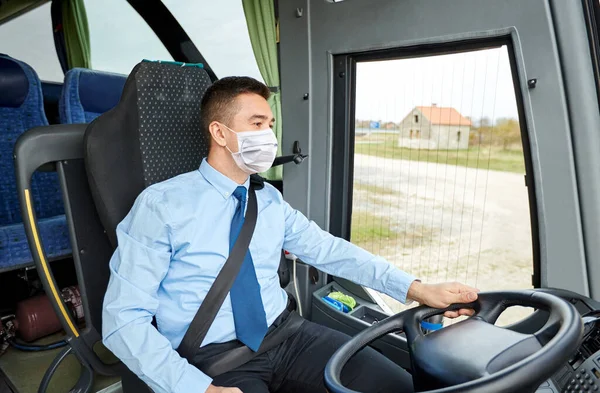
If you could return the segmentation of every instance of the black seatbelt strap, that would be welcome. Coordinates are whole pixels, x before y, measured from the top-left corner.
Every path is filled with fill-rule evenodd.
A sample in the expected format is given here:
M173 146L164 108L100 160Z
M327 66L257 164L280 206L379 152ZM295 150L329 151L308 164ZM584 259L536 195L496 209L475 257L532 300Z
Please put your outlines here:
M192 321L177 351L181 356L191 362L195 353L200 347L207 333L232 286L239 272L249 246L254 230L257 218L257 204L255 192L253 184L251 182L249 189L248 205L244 221L241 230L228 258L207 294Z
M275 347L285 341L295 333L305 321L305 320L293 310L286 319L270 333L266 336L257 352L252 351L250 348L244 345L215 355L207 358L200 356L194 360L193 364L204 373L212 378L230 371L241 366L251 360L255 357Z

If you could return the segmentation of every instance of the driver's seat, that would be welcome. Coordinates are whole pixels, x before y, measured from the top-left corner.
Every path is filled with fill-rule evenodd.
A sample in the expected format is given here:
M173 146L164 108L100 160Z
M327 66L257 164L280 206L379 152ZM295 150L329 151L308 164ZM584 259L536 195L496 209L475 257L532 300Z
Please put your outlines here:
M197 170L202 159L208 155L208 142L201 127L200 100L212 81L201 65L180 66L166 63L142 62L135 67L126 82L120 102L115 108L99 117L89 125L85 133L84 148L85 165L90 189L100 220L113 249L117 247L116 227L125 217L133 205L137 197L146 187L186 172ZM124 393L141 391L148 388L131 373L123 378Z
M185 172L196 170L208 152L208 145L200 124L200 100L211 82L203 66L144 61L136 66L127 79L122 96L116 107L100 116L88 125L60 125L31 129L21 138L15 150L19 189L22 205L22 214L28 218L32 212L31 201L25 198L34 170L49 162L55 163L61 183L74 252L74 259L86 313L86 328L78 329L70 317L62 312L64 305L56 296L51 299L69 337L70 349L74 351L86 369L102 373L122 375L124 393L149 391L146 385L124 367L104 367L94 350L94 346L100 339L103 300L109 277L108 262L117 245L116 226L126 216L140 192L151 185ZM48 294L57 288L51 272L47 268L43 247L36 247L39 242L35 225L27 227L30 245L35 252L35 259L40 271L48 272L41 278ZM286 259L282 257L280 268L280 282L282 287L288 286L289 276ZM92 386L86 381L80 381L81 392Z

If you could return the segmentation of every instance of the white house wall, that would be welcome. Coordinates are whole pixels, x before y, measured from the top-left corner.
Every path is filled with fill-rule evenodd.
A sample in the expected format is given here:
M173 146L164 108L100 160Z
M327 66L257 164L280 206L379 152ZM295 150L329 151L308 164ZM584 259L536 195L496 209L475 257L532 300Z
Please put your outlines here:
M456 126L423 124L421 127L402 127L398 139L398 146L415 149L428 149L432 150L441 149L443 150L448 149L468 149L469 145L469 140L470 126ZM417 131L420 131L418 138ZM411 130L413 131L411 139Z
M470 126L453 126L445 125L443 126L433 126L432 134L432 138L435 142L437 149L468 149L469 145L469 140Z

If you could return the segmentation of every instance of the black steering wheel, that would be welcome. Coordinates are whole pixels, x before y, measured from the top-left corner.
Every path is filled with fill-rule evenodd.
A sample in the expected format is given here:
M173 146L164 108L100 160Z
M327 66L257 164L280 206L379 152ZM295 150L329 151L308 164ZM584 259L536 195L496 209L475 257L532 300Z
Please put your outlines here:
M406 335L412 363L412 370L416 391L436 393L451 393L532 392L564 365L577 348L583 334L583 325L580 317L573 305L554 295L533 290L480 293L477 301L467 305L457 304L443 310L422 306L408 310L386 319L364 330L339 349L330 359L325 370L325 384L331 393L360 393L342 386L340 375L343 368L350 358L373 341L389 333L403 330ZM525 334L493 325L501 314L509 306L522 306L545 310L550 314L545 325L534 334ZM445 328L426 334L421 330L421 322L429 317L460 308L472 308L476 312L474 316Z

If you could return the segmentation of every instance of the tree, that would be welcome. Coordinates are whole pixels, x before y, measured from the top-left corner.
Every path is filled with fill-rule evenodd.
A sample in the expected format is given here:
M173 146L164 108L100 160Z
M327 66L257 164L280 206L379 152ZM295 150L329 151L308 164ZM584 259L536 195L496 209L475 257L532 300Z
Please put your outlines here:
M510 145L521 144L521 135L520 126L518 120L511 118L499 118L494 128L494 132L495 136L498 140L497 142L503 146L503 150L509 150Z
M491 122L488 117L484 117L476 121L473 121L472 124L470 136L471 138L470 145L476 144L481 145L486 135L490 135L492 127L491 126Z

